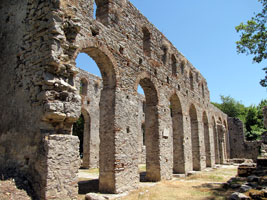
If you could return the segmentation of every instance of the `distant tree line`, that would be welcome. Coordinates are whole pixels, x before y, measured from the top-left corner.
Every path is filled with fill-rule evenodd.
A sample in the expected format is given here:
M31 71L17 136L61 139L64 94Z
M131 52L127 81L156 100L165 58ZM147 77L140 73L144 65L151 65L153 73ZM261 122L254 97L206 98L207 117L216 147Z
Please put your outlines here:
M247 140L257 140L261 138L261 134L266 130L264 127L263 119L263 115L262 108L267 105L267 99L262 100L256 107L256 105L252 105L247 107L240 102L229 96L221 96L221 99L222 103L216 103L212 102L212 104L216 106L230 117L234 117L238 118L244 123L245 135Z

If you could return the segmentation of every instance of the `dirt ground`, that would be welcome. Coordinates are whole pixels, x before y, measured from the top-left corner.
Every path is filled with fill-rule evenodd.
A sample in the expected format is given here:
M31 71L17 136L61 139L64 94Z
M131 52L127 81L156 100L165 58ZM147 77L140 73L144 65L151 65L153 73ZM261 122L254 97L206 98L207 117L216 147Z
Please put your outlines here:
M24 190L21 190L17 188L14 181L12 180L6 180L4 181L0 180L0 200L29 200L31 199Z
M228 165L222 166L216 169L207 169L201 172L198 172L190 176L182 178L175 178L169 181L164 181L157 183L153 183L145 182L144 177L145 170L145 166L142 165L139 167L140 171L140 179L141 181L139 189L131 192L125 196L121 197L109 196L110 198L120 200L216 200L225 199L231 195L234 191L230 189L224 189L223 184L233 177L237 175L237 166ZM84 195L89 192L98 193L98 180L94 179L90 180L80 177L79 190L80 188L79 200L84 199ZM90 176L97 177L98 175L97 170L81 170L82 174L89 173Z
M114 199L121 200L216 200L225 199L235 191L223 188L223 183L227 182L230 178L236 176L237 170L237 166L223 166L216 169L208 169L204 171L196 173L190 176L182 178L175 178L169 181L163 181L158 183L154 183L142 182L139 189L131 192L127 195L122 197L113 197ZM89 192L93 192L98 193L98 169L93 169L91 170L80 170L79 187L79 192L78 199L81 200L85 199L85 194ZM0 200L27 200L31 199L25 191L17 189L13 180L7 180L5 181L0 181ZM145 166L140 166L141 181L145 177L142 177L145 171Z

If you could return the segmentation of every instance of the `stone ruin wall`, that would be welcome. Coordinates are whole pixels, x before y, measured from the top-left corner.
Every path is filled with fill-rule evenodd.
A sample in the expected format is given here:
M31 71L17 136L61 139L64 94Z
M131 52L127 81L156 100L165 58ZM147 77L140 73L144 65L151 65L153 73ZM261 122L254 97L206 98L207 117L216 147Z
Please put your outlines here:
M192 170L201 170L216 163L222 163L226 157L225 131L227 116L212 106L209 100L209 92L206 81L199 72L131 3L126 0L97 0L96 21L93 17L93 0L55 0L47 1L19 0L9 1L5 0L0 2L0 18L3 23L0 24L0 66L0 110L0 171L3 176L12 176L12 172L17 171L28 180L36 196L41 199L75 199L77 195L77 173L80 165L78 139L71 135L72 125L79 117L85 100L79 95L79 85L74 84L78 70L75 66L75 58L79 52L84 52L94 59L101 71L103 82L100 101L99 160L100 171L99 186L101 192L119 193L136 187L139 181L138 166L140 154L138 145L140 126L136 120L139 114L137 87L139 82L145 91L146 105L145 112L147 180L154 181L171 179L173 170L177 173L187 173ZM168 108L171 101L172 111Z
M252 159L255 163L259 155L260 156L266 156L267 148L267 136L266 138L267 133L266 132L262 133L261 138L261 140L257 141L246 141L245 137L244 126L242 122L242 121L237 118L230 118L229 116L228 120L229 132L229 143L230 147L229 154L230 152L229 158L243 158ZM264 123L265 129L267 126L267 107L264 107L263 110Z
M233 118L229 117L228 119L229 133L230 154L230 158L243 158L252 159L255 163L256 161L258 156L259 156L261 144L262 144L262 141L246 141L245 136L244 128L243 124L241 120L237 118Z

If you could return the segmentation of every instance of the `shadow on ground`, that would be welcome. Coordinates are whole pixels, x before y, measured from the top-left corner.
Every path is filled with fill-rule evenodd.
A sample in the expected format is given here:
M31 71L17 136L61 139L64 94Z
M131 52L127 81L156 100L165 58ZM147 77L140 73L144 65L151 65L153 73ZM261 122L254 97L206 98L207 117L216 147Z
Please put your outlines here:
M81 194L85 194L93 192L94 193L98 193L99 191L99 179L92 179L94 180L79 181L78 184L78 193Z
M206 198L208 200L216 200L220 198L221 199L227 199L234 191L233 189L227 188L224 185L224 183L206 183L199 186L193 186L193 188L195 188L199 190L204 192L209 191L211 194L212 195Z

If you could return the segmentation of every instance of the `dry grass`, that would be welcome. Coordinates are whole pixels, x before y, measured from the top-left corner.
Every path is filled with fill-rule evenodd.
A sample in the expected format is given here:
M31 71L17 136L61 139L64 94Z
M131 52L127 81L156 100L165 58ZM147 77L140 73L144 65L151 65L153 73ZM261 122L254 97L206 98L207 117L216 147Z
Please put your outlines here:
M207 171L199 172L195 174L188 177L169 181L163 181L158 183L152 187L143 187L137 190L131 192L128 196L120 198L118 200L222 200L232 194L233 190L227 190L222 187L222 183L227 182L230 178L235 176L237 172L237 167L228 167L211 170ZM88 170L82 170L80 171L93 174L97 174L99 173L98 169L90 169ZM143 165L139 165L139 173L145 172L147 166ZM80 200L84 199L84 194L77 197Z
M231 168L223 168L210 171L206 172L201 172L186 178L178 179L180 180L165 181L159 182L156 186L148 188L142 188L136 191L131 192L128 196L120 199L123 200L158 200L156 199L165 200L211 200L216 200L225 199L234 191L223 189L222 184L228 180L232 177L236 175L236 166Z

